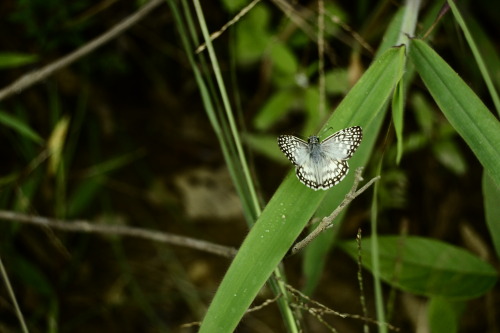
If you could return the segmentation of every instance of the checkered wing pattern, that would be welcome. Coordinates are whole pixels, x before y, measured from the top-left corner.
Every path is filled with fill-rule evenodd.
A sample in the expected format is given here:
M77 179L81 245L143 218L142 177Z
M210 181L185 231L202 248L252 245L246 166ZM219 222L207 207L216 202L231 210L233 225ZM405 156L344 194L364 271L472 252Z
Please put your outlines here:
M299 166L299 163L303 163L303 160L307 159L308 155L309 143L299 138L292 135L280 135L278 138L278 145L281 150L294 165Z

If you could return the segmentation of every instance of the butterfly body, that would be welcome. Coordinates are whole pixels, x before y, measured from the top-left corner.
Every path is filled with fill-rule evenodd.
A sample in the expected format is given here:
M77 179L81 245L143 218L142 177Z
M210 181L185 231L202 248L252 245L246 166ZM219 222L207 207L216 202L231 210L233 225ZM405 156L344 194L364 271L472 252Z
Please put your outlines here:
M321 189L326 190L339 183L345 177L348 172L349 168L347 161L354 153L358 147L362 139L362 129L358 126L353 126L339 131L321 141L318 136L312 136L306 141L291 135L280 135L278 138L278 145L283 152L296 167L296 173L299 180L307 186L315 190Z

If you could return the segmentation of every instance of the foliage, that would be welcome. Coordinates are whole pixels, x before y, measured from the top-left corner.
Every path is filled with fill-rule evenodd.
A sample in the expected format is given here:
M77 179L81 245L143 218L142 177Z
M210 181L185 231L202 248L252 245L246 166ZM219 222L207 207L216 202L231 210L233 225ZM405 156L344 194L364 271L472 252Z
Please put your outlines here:
M10 279L28 325L52 331L141 330L145 325L167 332L186 322L202 321L200 332L229 332L253 322L245 313L251 306L276 297L279 313L268 306L252 313L275 331L309 331L307 312L332 331L339 322L307 310L305 296L298 297L286 284L297 285L313 300L317 299L330 308L362 318L376 312L379 332L387 331L386 321L411 332L418 324L396 306L409 294L426 298L427 327L432 331L461 331L467 317L475 326L469 330L486 330L493 325L464 310L476 298L498 297L497 271L493 268L499 258L500 125L498 115L499 60L496 36L486 29L496 22L488 13L498 13L498 3L479 4L471 11L467 4L425 4L412 0L395 9L393 3L360 1L339 6L325 1L324 26L318 26L318 2L292 7L286 2L257 1L240 18L237 13L251 2L222 0L217 7L198 0L191 2L171 1L108 45L60 71L41 84L0 101L0 130L3 158L0 177L0 209L65 219L90 219L97 225L132 225L235 246L240 250L231 263L149 242L80 234L73 235L1 221L0 256ZM15 40L4 33L0 58L4 85L63 56L101 33L137 9L138 3L76 1L68 4L55 0L11 2L2 31L18 30ZM349 163L351 171L344 181L330 190L315 192L302 185L291 170L281 183L285 170L293 169L277 147L276 136L284 133L325 137L340 129L357 125L363 128L363 142ZM315 222L332 213L352 187L355 169L363 165L366 180L380 173L381 180L339 215L334 225L296 256L286 256L303 231L315 228ZM223 218L212 211L240 202L242 212L221 225ZM20 327L10 310L0 311L6 331ZM190 218L188 202L194 202L207 216L201 221ZM325 33L324 69L318 55L318 31ZM370 321L364 319L359 324L348 322L346 331L358 331ZM376 308L360 314L358 303L365 299ZM208 36L236 17L213 41ZM362 293L357 287L373 280L375 285ZM338 303L345 285L350 302ZM353 241L358 227L364 231L360 241ZM358 282L357 265L365 267ZM228 177L214 178L219 169ZM205 42L206 50L194 51Z

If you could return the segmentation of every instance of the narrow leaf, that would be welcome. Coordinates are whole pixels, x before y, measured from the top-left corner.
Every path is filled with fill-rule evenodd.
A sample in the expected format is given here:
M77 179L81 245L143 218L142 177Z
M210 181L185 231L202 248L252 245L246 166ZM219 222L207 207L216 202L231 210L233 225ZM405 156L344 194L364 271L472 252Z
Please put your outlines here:
M500 123L486 107L478 97L441 57L425 43L419 40L412 40L412 46L409 52L409 56L423 81L439 107L450 123L469 146L496 183L500 186Z
M3 111L0 111L0 123L5 126L9 127L17 132L21 135L39 144L43 142L43 140L26 122Z

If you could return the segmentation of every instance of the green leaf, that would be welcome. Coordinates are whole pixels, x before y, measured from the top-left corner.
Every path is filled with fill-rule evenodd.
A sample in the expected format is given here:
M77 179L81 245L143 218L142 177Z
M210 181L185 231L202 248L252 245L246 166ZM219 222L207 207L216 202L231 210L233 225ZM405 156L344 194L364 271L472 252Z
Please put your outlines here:
M290 172L268 204L244 241L226 274L209 308L200 328L200 332L232 332L257 294L309 220L323 198L328 194L324 191L312 191L297 180L294 172ZM404 48L394 48L389 50L376 60L341 103L326 124L325 128L335 130L354 125L360 125L369 132L373 121L379 114L400 77L399 69L404 58ZM347 187L336 186L330 192L342 197L351 185L352 176L344 181ZM358 167L362 156L356 158L356 154L350 163L352 168Z
M487 173L483 173L482 181L482 185L484 200L484 206L486 222L489 232L491 238L496 252L496 257L500 259L500 207L499 203L500 193L500 187L495 184Z
M450 333L454 333L458 332L460 315L462 314L466 306L466 302L456 302L440 297L434 297L430 299L427 310L429 326L430 332L435 333L445 332Z
M274 135L247 134L243 137L246 144L254 151L266 156L271 159L283 164L287 163L288 165L289 161L279 149L276 143L276 136Z
M98 176L83 181L75 188L70 197L68 201L68 206L67 213L68 217L77 217L85 211L91 204L95 204L96 201L95 198L99 193L102 188L103 178L104 177Z
M226 10L231 13L235 13L240 10L243 9L244 6L248 4L246 0L222 0L221 2Z
M283 73L289 74L293 74L297 72L298 68L298 63L296 58L292 52L287 46L282 43L273 43L270 49L270 57L273 62L273 65L275 68Z
M284 89L279 91L270 98L268 100L258 113L254 119L254 126L259 130L265 130L274 125L278 120L282 119L284 115L291 109L292 105L296 103L296 99L297 95L296 92L289 89Z
M399 164L402 157L403 151L403 140L404 142L403 134L403 130L404 118L403 120L404 112L404 80L401 80L398 84L394 92L392 103L392 117L394 125L397 141L397 146L396 163Z
M414 115L419 126L422 132L429 138L431 138L433 124L435 120L434 111L429 102L421 93L417 92L413 92L410 101Z
M306 294L312 294L324 270L325 260L329 252L332 245L335 241L338 228L331 228L316 239L305 249L303 269L306 277L305 285L303 289ZM387 104L380 105L375 104L371 107L370 102L376 103L381 101L371 95L367 101L369 102L364 108L359 110L360 114L364 117L370 114L374 115L368 128L363 127L363 142L354 156L349 162L350 166L361 165L366 165L381 129L387 108ZM350 190L352 183L352 178L348 175L346 179L336 187L336 191L330 191L325 198L316 212L316 216L322 217L331 213L333 207L337 207L344 198L345 193ZM375 61L378 61L383 54L395 44L398 37L401 32L402 25L403 7L393 18L391 23L385 33L383 40L383 44L378 49ZM373 89L369 84L377 84L376 80L380 79L380 83L386 87L380 90L381 93L391 93L394 87L389 85L385 86L393 75L400 77L401 73L405 71L405 66L406 62L403 53L400 59L395 60L396 67L390 69L400 71L396 74L392 73L373 73L373 76L366 74L363 76L375 81L364 86L365 89ZM360 90L361 94L356 97L360 102L366 98L363 94L367 95L370 93ZM342 221L343 213L337 219L336 223ZM351 91L348 96L353 96ZM356 124L353 121L350 125ZM390 91L386 90L390 87Z
M0 53L0 69L9 68L19 67L24 65L33 63L37 61L38 61L38 57L36 55L16 53L15 53L4 52Z
M0 123L14 130L23 136L39 144L43 143L43 139L26 123L22 120L18 118L11 115L4 111L0 111Z
M469 146L496 183L500 185L500 123L486 107L478 97L438 54L422 41L418 40L412 40L412 46L409 52L409 56L429 91L447 119Z
M433 152L436 157L447 169L451 171L457 175L464 175L467 170L467 164L465 159L462 153L458 147L453 140L449 139L444 139L439 141L432 145Z
M465 250L440 241L419 237L383 236L378 239L380 267L380 277L386 282L396 287L411 293L432 297L439 296L456 299L469 299L478 297L489 291L497 281L497 272L492 266ZM372 267L371 256L371 238L364 238L362 242L362 248L363 266L371 271ZM358 250L355 240L341 243L341 248L349 254L356 261Z
M325 86L327 94L344 94L349 88L348 74L346 68L336 69L328 71L325 75Z
M23 285L29 286L39 294L49 298L55 297L55 292L51 284L49 279L44 275L43 271L31 262L20 257L15 257L10 264L11 267Z
M270 43L271 35L266 30L270 18L269 9L264 4L254 7L236 26L236 50L239 64L249 64L258 60L262 57L263 53Z

